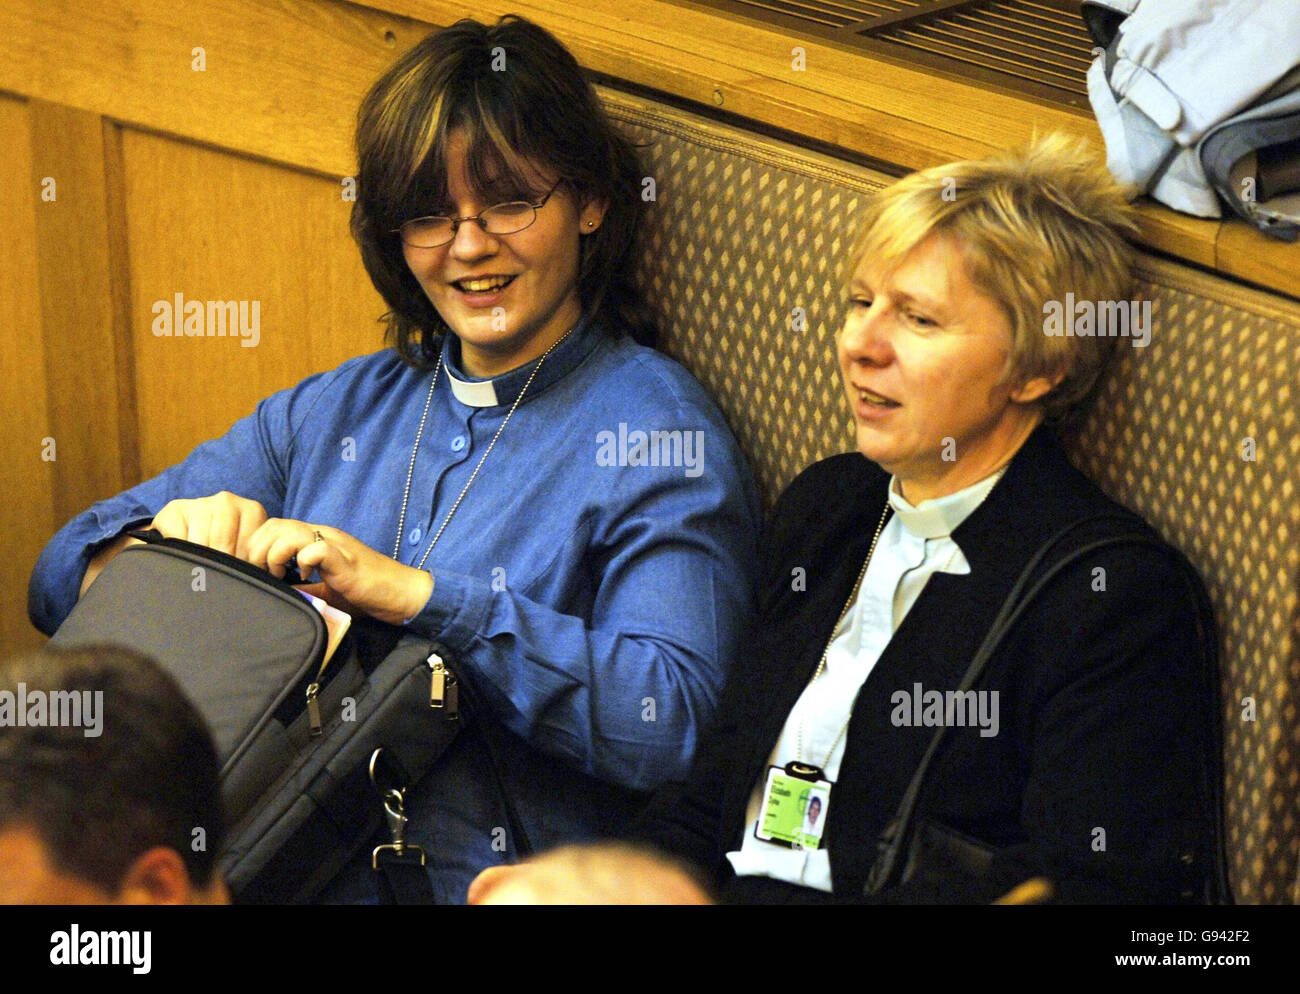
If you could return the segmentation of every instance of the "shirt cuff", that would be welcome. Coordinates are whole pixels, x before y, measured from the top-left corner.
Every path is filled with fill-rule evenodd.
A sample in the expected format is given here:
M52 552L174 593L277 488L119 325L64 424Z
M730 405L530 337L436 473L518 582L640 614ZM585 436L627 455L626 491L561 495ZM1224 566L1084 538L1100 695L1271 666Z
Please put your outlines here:
M98 512L94 513L93 518L97 527L95 533L98 537L92 539L87 546L89 557L93 557L100 547L127 532L147 527L156 516L146 508L138 507L133 514L122 516L115 515L107 524Z
M109 516L102 514L98 507L93 507L68 523L47 543L34 567L28 589L28 615L38 629L51 636L75 607L80 595L80 588L91 559L101 547L132 525L151 522L154 513L142 505L135 505L123 512Z
M478 637L485 625L493 593L488 584L467 575L439 570L431 572L434 587L427 602L416 615L405 622L406 626L418 632L436 637L452 650L465 651Z

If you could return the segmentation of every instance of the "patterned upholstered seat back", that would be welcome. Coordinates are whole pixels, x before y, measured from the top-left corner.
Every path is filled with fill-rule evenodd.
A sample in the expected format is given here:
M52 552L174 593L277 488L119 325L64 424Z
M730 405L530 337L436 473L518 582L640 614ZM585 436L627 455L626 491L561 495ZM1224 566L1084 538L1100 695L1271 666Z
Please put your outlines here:
M1300 516L1300 305L1162 261L1142 259L1139 292L1153 302L1154 332L1149 348L1122 347L1091 409L1068 442L1075 462L1117 499L1143 514L1199 568L1215 602L1223 649L1227 831L1232 884L1238 902L1300 901ZM655 189L642 275L661 320L665 350L687 365L719 401L753 467L768 505L805 465L854 446L833 354L833 335L843 316L842 266L866 200L889 176L606 89L607 105L638 142Z

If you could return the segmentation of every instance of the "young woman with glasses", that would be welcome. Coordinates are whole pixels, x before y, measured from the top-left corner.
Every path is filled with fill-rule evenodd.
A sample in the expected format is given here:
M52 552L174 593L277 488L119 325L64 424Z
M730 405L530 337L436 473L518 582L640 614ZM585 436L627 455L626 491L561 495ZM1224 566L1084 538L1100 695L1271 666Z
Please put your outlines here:
M477 715L407 799L408 841L424 847L436 899L459 902L476 871L511 858L517 847L480 729L492 722L502 785L533 847L619 830L648 789L685 773L750 607L758 506L750 472L716 406L686 371L653 349L654 325L632 279L642 178L634 150L610 123L572 56L544 30L511 16L492 27L466 20L431 35L399 59L362 100L357 126L358 194L351 225L369 275L388 305L389 349L352 360L267 399L222 437L198 447L184 462L75 518L52 539L35 571L29 600L34 621L51 632L137 524L221 549L283 576L291 558L334 604L435 638L446 646L490 713ZM373 885L362 870L335 883L326 899L365 900ZM612 461L600 441L628 438Z

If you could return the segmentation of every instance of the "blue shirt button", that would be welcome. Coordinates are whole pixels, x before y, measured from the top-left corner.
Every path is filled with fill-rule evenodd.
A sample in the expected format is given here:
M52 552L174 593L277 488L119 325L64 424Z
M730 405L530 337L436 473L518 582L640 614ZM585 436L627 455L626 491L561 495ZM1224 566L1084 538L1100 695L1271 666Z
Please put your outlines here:
M451 449L456 452L459 452L465 448L467 441L466 437L462 435L456 435L451 442Z
M414 544L419 542L423 534L420 528L416 527L409 532L409 542Z

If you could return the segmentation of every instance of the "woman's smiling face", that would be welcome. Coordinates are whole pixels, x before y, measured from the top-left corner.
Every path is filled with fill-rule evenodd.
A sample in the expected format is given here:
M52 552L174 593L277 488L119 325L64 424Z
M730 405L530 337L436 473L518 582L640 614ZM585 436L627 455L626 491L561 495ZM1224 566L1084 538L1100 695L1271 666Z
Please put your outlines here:
M1052 387L1043 377L1020 385L1002 380L1012 343L1010 326L1002 307L970 281L960 248L949 238L933 234L918 244L893 271L881 272L868 257L861 261L850 283L848 316L837 340L837 355L854 418L859 451L899 478L905 497L913 503L953 493L986 477L1008 461L1042 418L1034 402Z
M579 206L563 186L554 189L529 228L507 235L491 235L473 221L462 222L450 243L430 249L402 245L406 263L439 314L460 340L464 371L475 376L494 376L527 363L543 353L575 325L582 315L577 286L580 238L598 229L604 208L595 202ZM456 130L449 135L447 151L449 203L440 211L459 217L474 215L498 202L485 202L473 191L468 178L465 133ZM519 191L517 199L538 203L557 180L543 168L536 168L537 188Z

